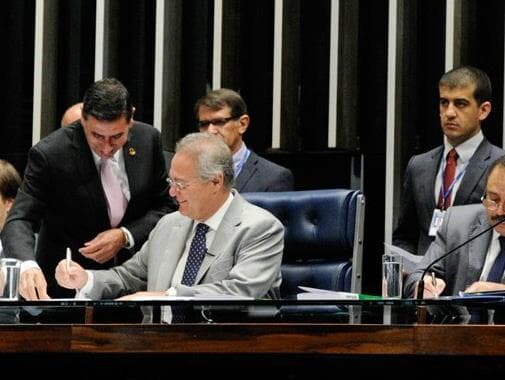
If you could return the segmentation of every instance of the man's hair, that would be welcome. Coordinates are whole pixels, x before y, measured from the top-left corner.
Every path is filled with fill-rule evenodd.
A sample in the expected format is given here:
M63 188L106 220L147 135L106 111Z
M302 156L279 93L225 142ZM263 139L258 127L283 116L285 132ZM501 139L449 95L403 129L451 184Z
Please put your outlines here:
M225 88L213 90L204 95L196 102L194 111L197 118L199 109L203 106L207 107L213 111L217 111L222 109L225 107L229 107L231 111L231 116L235 118L247 114L247 106L240 94L233 90Z
M473 84L476 86L473 95L479 105L486 101L491 101L492 93L492 87L491 82L487 74L481 70L471 66L463 66L451 70L442 75L439 82L439 86L446 86L451 89L464 87Z
M106 78L93 83L86 91L83 100L82 115L85 120L90 115L98 120L105 121L113 121L124 116L129 123L131 119L133 111L130 94L124 85L118 80L114 78Z
M223 173L224 179L224 186L229 189L233 188L234 180L234 169L231 151L224 141L219 137L213 134L205 132L198 132L189 134L182 138L176 145L175 152L177 153L184 152L196 157L197 163L197 170L199 178L203 180L210 180L216 177L219 173Z
M0 158L0 194L3 199L14 199L21 184L21 178L18 172L14 167L14 166L7 161Z
M486 183L486 185L488 181L491 174L496 167L498 167L505 168L505 155L503 155L495 160L489 167L487 172Z

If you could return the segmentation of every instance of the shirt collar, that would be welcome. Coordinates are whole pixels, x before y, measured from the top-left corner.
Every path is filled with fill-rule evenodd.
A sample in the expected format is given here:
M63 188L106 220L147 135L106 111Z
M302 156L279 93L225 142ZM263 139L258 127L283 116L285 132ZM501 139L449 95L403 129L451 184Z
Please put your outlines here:
M230 206L234 196L232 192L230 192L229 196L223 204L211 217L204 221L195 221L194 226L195 226L200 222L204 223L204 224L208 225L211 230L216 231L218 228L227 211Z
M456 147L454 147L448 142L447 137L444 136L444 152L443 157L447 157L447 153L453 148L455 148L458 154L458 159L461 163L465 163L469 161L477 149L480 143L485 139L481 130L474 136L473 136Z

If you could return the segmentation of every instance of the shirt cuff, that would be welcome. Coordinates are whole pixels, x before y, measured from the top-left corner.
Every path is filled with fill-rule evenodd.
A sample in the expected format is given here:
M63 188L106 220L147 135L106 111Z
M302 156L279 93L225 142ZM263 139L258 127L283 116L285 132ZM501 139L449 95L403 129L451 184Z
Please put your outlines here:
M125 227L120 227L120 228L123 233L125 237L125 243L126 241L125 247L128 249L130 249L134 247L135 243L133 236Z
M170 288L166 290L165 294L166 296L170 296L174 297L177 296L177 291L174 287L170 287Z
M88 275L88 279L85 285L80 289L76 289L76 294L75 298L89 298L89 296L88 295L92 288L93 287L94 277L92 272L88 270L85 271Z

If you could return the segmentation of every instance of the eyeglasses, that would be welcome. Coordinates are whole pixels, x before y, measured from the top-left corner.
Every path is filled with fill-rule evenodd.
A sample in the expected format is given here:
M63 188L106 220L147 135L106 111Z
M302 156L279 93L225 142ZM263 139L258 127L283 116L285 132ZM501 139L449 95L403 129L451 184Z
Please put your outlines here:
M231 120L237 119L241 117L239 116L231 116L229 117L223 118L219 118L208 120L201 120L197 121L197 124L199 128L206 128L211 124L218 127L222 127L226 124Z
M500 205L501 204L493 200L486 198L485 194L484 196L481 197L481 200L484 206L490 211L494 212L498 210ZM503 204L502 205L503 207Z
M193 181L189 181L185 182L181 181L176 181L169 177L167 177L167 183L168 183L170 187L174 187L178 190L180 191L186 189Z

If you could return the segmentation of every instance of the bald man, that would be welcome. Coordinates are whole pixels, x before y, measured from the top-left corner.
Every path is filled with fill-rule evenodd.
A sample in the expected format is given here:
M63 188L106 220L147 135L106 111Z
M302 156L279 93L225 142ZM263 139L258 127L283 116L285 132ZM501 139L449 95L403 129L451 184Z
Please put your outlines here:
M81 115L81 112L83 103L79 102L71 106L65 111L61 120L61 127L64 127L71 124L76 121L80 119Z

